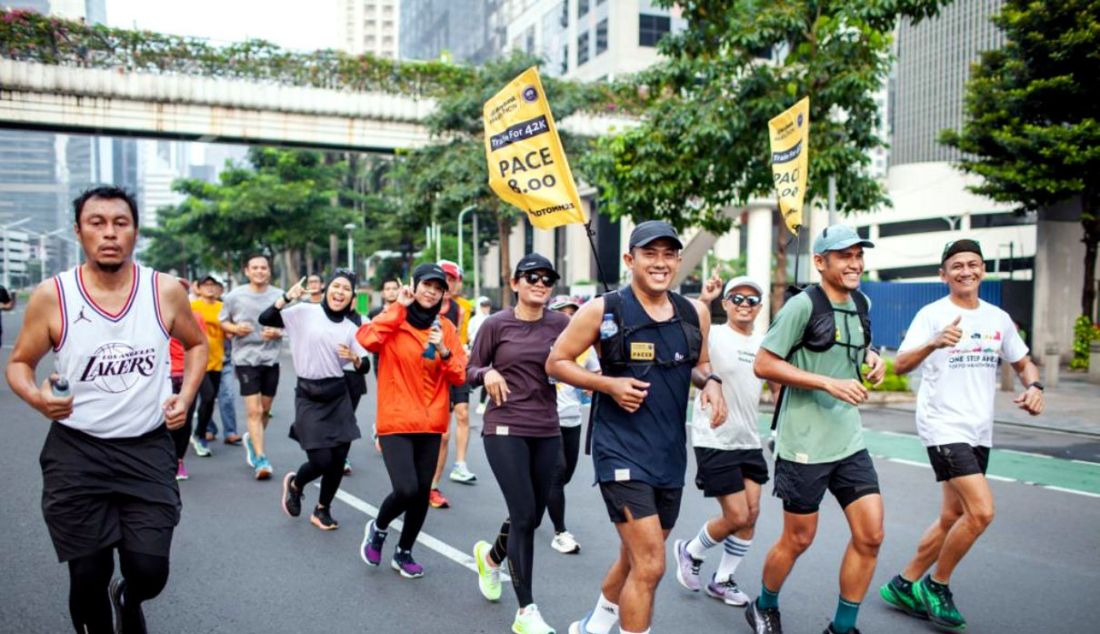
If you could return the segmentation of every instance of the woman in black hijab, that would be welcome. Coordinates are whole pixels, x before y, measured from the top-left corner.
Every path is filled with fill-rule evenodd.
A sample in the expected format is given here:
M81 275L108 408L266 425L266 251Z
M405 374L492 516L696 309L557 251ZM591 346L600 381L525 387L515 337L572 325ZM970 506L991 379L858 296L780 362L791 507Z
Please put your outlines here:
M301 298L305 291L300 281L259 316L261 325L285 329L290 341L297 380L295 406L295 419L290 434L307 453L308 459L297 471L287 473L283 482L282 509L291 517L299 517L305 485L321 477L319 502L311 516L311 523L322 530L335 530L339 525L331 516L331 502L341 482L351 442L361 436L344 376L344 364L349 362L360 372L369 371L369 358L355 339L357 327L349 318L354 297L355 275L343 270L337 272L325 287L320 303L301 302L287 308L287 304Z

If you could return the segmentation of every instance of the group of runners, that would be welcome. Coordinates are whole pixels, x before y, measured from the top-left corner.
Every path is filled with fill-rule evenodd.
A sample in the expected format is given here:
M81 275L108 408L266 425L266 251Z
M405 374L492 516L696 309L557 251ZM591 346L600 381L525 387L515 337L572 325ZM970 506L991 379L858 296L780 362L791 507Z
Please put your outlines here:
M870 301L858 291L867 241L843 225L828 226L812 244L820 282L788 298L764 335L755 331L766 287L752 278L707 279L699 301L671 292L684 244L668 223L647 220L633 228L624 260L630 284L586 302L552 294L560 274L537 252L523 256L511 274L515 306L490 315L488 299L461 300L461 269L453 262L420 265L407 285L389 280L382 288L383 304L363 318L354 311L357 277L351 270L303 280L286 291L270 286L271 262L259 255L245 261L246 284L219 299L226 284L215 274L182 282L133 262L138 223L137 204L125 190L99 186L74 200L74 223L86 260L35 289L6 371L12 390L51 422L42 453L43 513L58 557L70 570L69 609L75 632L145 632L141 604L159 594L168 579L170 542L180 516L179 484L188 443L199 456L209 454L213 414L228 369L237 374L248 428L240 438L231 419L221 418L225 443L240 442L256 479L273 477L264 439L278 382L282 338L288 338L296 379L291 433L307 459L282 477L281 510L299 517L311 481L321 480L309 521L323 531L338 528L331 504L347 471L350 446L362 436L355 411L372 367L378 378L373 431L392 489L365 528L359 555L368 566L380 566L394 520L404 521L389 562L406 579L425 575L412 550L430 507L450 504L438 488L447 463L448 433L455 419L456 459L448 479L468 484L478 480L467 466L470 388L481 388L488 398L482 428L484 450L504 501L499 532L473 545L479 591L489 601L501 600L501 569L507 564L518 605L512 632L552 634L534 599L534 538L548 510L557 552L576 553L582 548L566 526L564 493L584 443L591 450L596 481L621 544L591 611L569 625L569 634L649 633L656 589L665 572L667 540L679 516L691 434L698 489L717 502L716 514L672 547L676 579L683 587L745 609L746 622L757 633L782 632L778 596L797 559L813 542L825 492L838 500L852 533L841 563L837 608L825 632L855 633L858 611L870 586L883 536L883 501L875 468L864 445L858 406L885 374L885 362L871 346ZM985 266L978 242L960 239L945 246L940 273L950 294L918 312L895 360L896 372L923 371L915 420L943 495L941 512L924 534L910 563L879 591L889 605L948 629L966 628L948 585L954 568L993 519L993 497L985 477L992 440L993 388L998 360L1012 364L1025 387L1015 403L1033 415L1043 409L1043 385L1009 316L977 297ZM758 594L753 599L733 578L752 543L763 487L770 479L783 507L782 533L767 553ZM760 394L766 382L775 400L774 468L770 474L758 427ZM39 384L35 370L52 350L54 370ZM711 303L719 298L727 323L711 328ZM723 547L715 572L701 575L709 551ZM584 439L580 403L592 397L592 410ZM116 550L122 576L114 576Z

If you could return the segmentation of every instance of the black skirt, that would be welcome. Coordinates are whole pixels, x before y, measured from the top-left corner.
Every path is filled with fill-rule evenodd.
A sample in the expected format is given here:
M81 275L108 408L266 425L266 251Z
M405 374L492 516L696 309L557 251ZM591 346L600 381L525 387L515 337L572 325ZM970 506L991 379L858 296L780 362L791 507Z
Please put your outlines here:
M316 380L298 378L295 393L295 422L291 427L289 436L298 442L302 449L307 451L315 449L330 448L351 442L361 437L345 380L343 376Z

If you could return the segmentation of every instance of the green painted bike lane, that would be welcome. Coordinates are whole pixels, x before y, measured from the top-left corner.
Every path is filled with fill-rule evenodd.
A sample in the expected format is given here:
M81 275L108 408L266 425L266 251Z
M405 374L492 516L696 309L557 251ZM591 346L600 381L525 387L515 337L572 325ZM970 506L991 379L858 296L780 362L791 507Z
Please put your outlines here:
M1100 463L1062 459L1045 455L992 448L987 475L992 479L1013 481L1086 495L1100 497ZM873 456L897 462L930 468L926 450L916 435L865 429L864 434L867 449ZM760 428L761 438L770 435L770 415L760 414Z

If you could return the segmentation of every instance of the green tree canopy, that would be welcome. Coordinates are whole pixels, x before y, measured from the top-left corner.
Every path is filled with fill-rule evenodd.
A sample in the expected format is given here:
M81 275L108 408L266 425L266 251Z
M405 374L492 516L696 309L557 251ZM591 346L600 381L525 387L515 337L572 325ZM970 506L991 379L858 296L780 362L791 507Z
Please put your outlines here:
M600 188L604 207L614 216L666 219L680 228L699 225L718 233L728 229L732 220L721 213L729 205L743 205L752 198L773 196L767 121L806 96L810 96L810 158L808 202L823 191L828 175L837 178L839 210L843 211L868 210L888 203L883 187L868 175L868 150L885 143L874 132L880 116L873 97L890 70L890 33L899 17L916 21L934 15L945 0L884 0L864 2L841 0L655 0L656 5L679 6L688 24L683 32L663 38L659 47L665 59L637 78L652 100L640 126L599 140L598 149L580 163Z
M1061 0L1054 2L1007 0L1001 13L993 19L1007 39L1005 47L984 53L967 86L964 123L961 131L945 130L941 141L967 154L959 164L962 170L982 176L983 182L970 189L995 200L1016 203L1021 211L1043 212L1055 204L1071 200L1079 202L1083 229L1085 282L1081 292L1081 313L1094 320L1097 250L1100 239L1100 112L1100 85L1095 74L1100 66L1100 0Z

